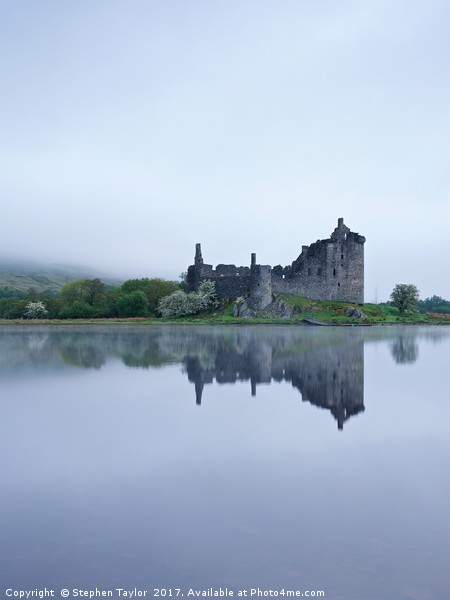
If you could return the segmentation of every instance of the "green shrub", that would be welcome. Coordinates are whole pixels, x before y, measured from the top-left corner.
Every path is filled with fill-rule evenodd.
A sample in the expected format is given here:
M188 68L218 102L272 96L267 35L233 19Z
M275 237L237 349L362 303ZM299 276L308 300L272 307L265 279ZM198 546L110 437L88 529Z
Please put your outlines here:
M99 310L87 303L80 300L75 300L70 306L66 306L61 309L58 314L58 317L62 319L72 319L91 318L95 318L99 317Z

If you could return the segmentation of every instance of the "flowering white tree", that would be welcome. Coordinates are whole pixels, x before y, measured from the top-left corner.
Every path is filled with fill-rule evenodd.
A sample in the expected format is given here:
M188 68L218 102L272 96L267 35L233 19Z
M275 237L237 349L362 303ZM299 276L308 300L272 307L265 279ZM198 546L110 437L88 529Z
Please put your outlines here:
M43 302L39 301L35 302L29 302L25 307L24 314L26 318L33 319L37 319L44 318L48 315L48 311L45 306Z
M200 306L197 305L192 297L181 290L177 290L171 294L161 299L158 305L158 310L163 317L181 316L182 315L193 314L199 310L200 310Z
M215 288L215 283L210 280L204 280L200 285L197 294L200 298L202 306L201 310L206 310L218 306L218 300Z
M158 309L163 317L170 317L194 314L218 306L217 296L215 290L215 283L211 281L207 280L201 283L197 292L186 293L180 290L178 290L167 296L161 299L158 305Z

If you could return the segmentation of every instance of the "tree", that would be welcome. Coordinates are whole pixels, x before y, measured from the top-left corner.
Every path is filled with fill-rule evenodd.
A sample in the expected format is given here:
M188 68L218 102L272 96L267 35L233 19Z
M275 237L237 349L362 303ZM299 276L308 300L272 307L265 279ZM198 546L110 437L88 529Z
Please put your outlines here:
M144 293L147 299L147 313L141 316L155 315L156 310L159 302L163 297L167 296L175 291L180 287L178 283L157 278L142 278L140 279L131 279L124 282L119 291L119 295L140 291Z
M11 297L9 298L4 298L0 299L0 318L11 319L24 318L25 309L27 302L16 297Z
M429 312L433 313L450 314L450 301L446 300L439 296L433 294L433 296L422 301L419 301L418 305L419 307L419 311L424 313Z
M201 283L197 292L186 293L181 290L178 290L168 296L161 299L158 305L158 310L163 317L173 317L194 314L216 307L218 303L215 288L215 282L206 280Z
M404 313L406 311L417 311L417 309L419 298L419 289L413 284L397 284L394 288L390 296L392 304L397 307L400 313Z
M120 296L117 302L117 310L120 317L144 317L148 315L148 301L144 292L140 290L137 290L127 294Z
M187 272L183 272L179 275L179 279L181 280L179 284L178 284L181 290L186 292L187 290Z
M31 287L27 289L27 290L25 298L29 301L32 302L37 302L39 299L39 295L35 287Z
M24 315L26 318L33 319L40 319L44 318L48 316L48 311L42 301L38 301L34 302L30 302L25 306L25 310Z
M202 310L206 310L210 308L214 308L218 306L218 301L214 282L210 280L203 280L199 286L198 293L201 299L202 305Z
M101 317L105 315L108 309L107 302L106 286L99 278L94 279L83 279L70 282L63 286L58 297L58 301L61 307L60 314L61 318ZM76 317L72 317L72 312L76 314ZM73 311L70 308L75 307Z
M175 317L198 313L201 309L201 303L198 295L193 293L187 294L181 290L178 290L167 296L161 299L158 305L158 310L162 317Z

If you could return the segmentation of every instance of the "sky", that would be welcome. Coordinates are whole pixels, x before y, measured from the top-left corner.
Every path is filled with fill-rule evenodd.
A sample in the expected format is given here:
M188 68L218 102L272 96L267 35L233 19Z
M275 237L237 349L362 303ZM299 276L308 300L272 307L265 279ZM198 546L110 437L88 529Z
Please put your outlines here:
M193 260L196 242L201 242L205 263L248 265L253 251L261 264L290 264L301 253L301 246L329 237L341 216L353 231L365 235L365 301L386 300L396 283L415 283L424 298L436 294L450 299L450 281L448 274L450 203L450 118L449 37L450 5L446 0L160 0L0 0L0 256L81 264L126 277L160 277L176 280Z

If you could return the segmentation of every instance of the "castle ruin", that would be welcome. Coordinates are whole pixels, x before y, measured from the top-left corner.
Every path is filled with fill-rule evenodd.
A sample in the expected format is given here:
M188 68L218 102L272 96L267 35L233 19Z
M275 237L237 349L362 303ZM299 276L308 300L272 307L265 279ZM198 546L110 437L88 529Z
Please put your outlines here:
M256 311L265 309L272 301L272 294L293 294L303 296L313 300L325 300L364 303L364 248L365 238L357 233L351 231L344 223L343 218L338 218L338 225L328 239L318 240L309 246L303 246L300 255L289 265L284 267L280 265L274 266L256 264L256 254L251 254L251 267L238 267L234 265L218 264L214 270L212 265L204 264L200 244L196 244L194 264L188 267L187 276L188 291L196 291L203 280L214 280L218 297L225 299L232 299L238 297L246 297L250 308Z

